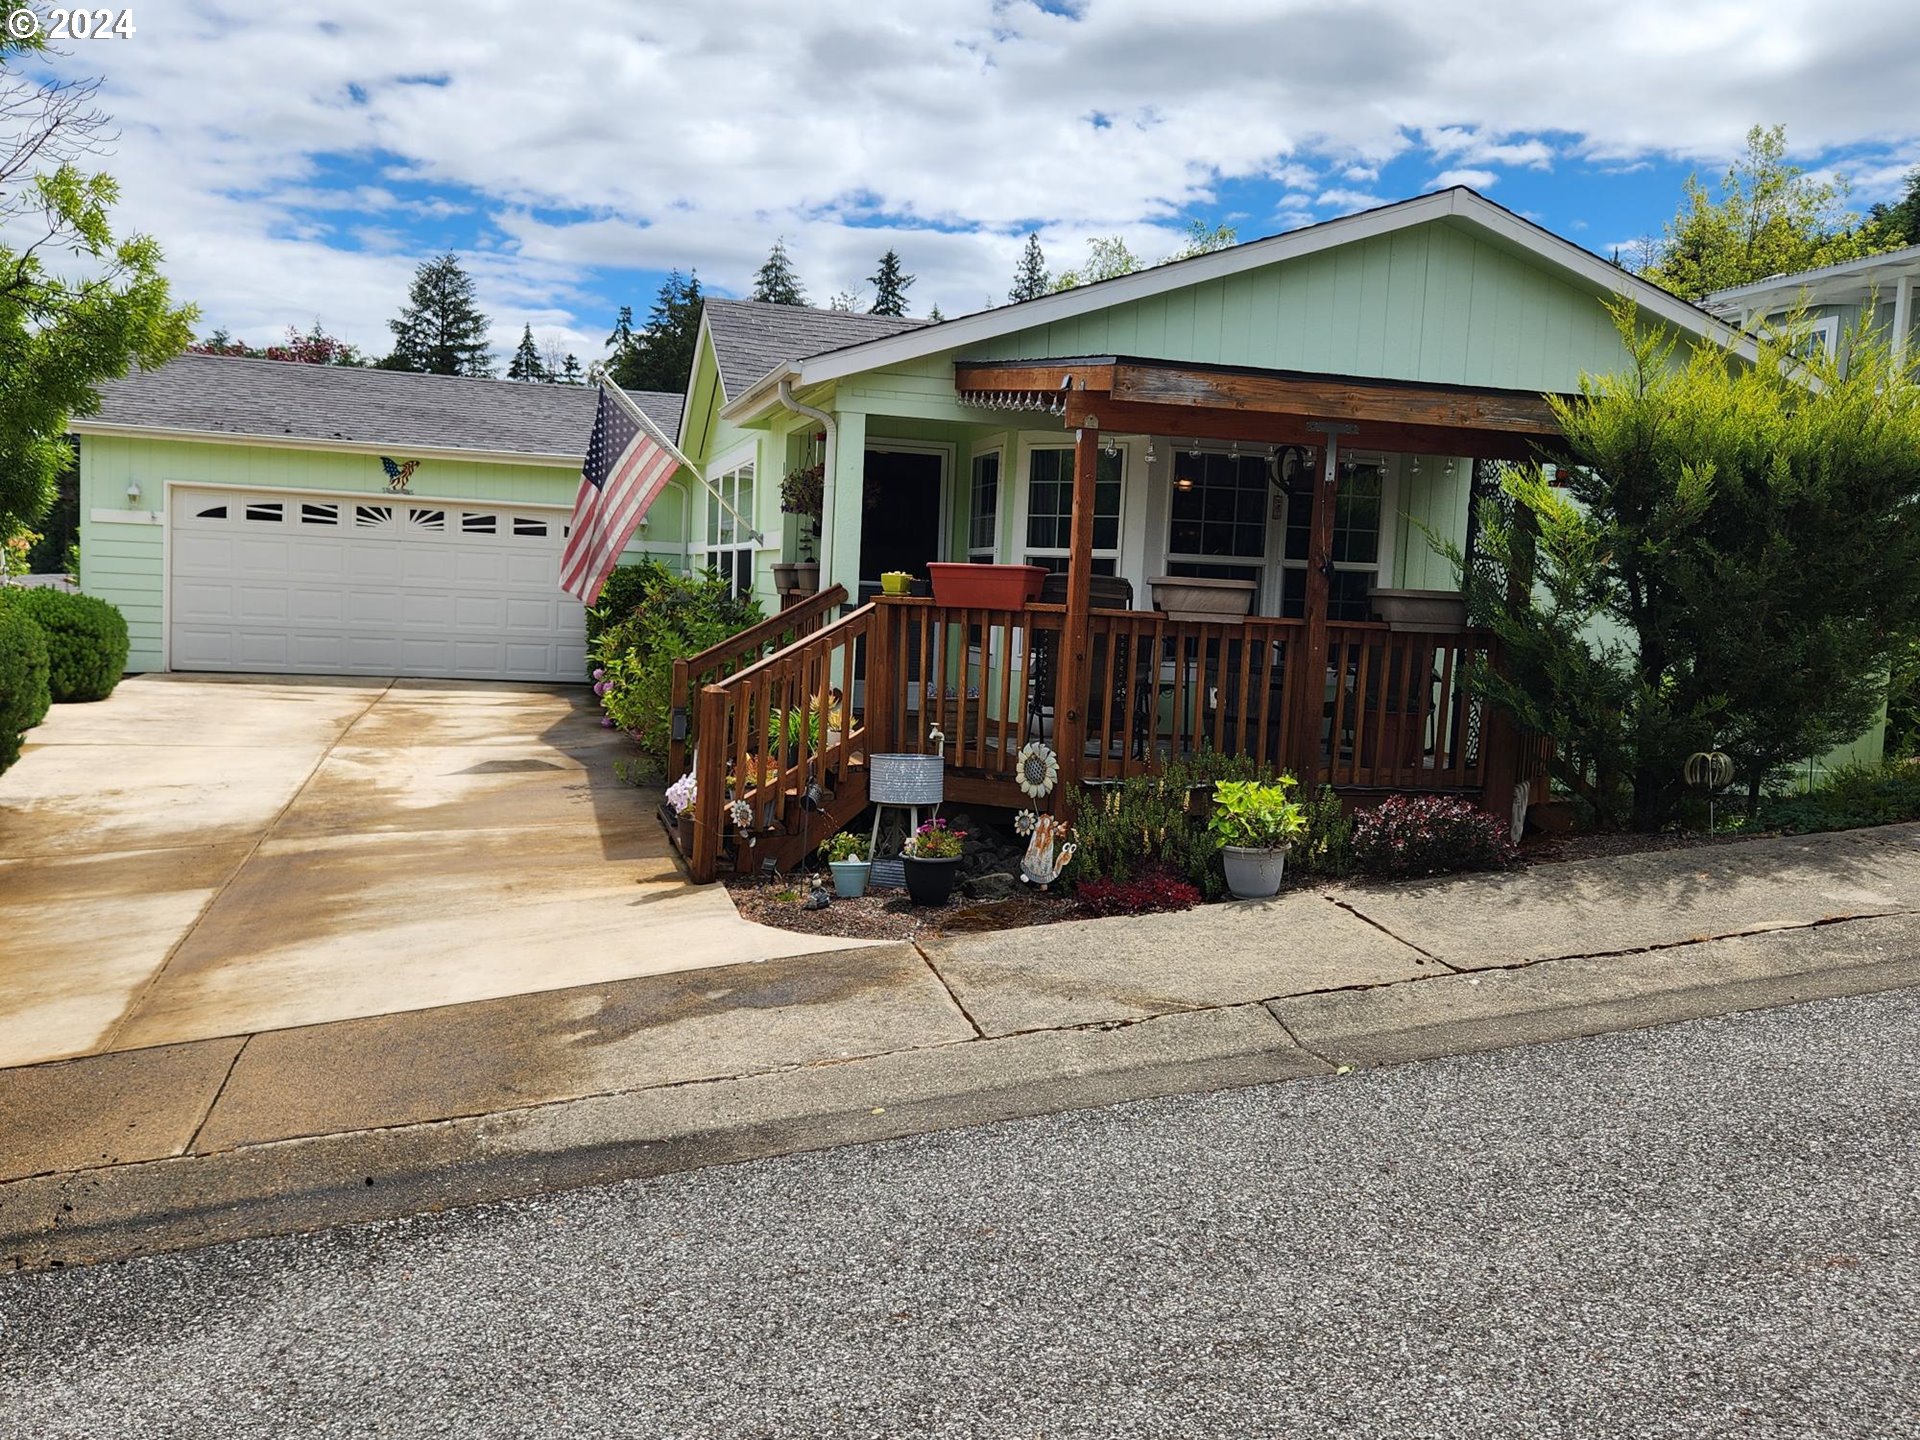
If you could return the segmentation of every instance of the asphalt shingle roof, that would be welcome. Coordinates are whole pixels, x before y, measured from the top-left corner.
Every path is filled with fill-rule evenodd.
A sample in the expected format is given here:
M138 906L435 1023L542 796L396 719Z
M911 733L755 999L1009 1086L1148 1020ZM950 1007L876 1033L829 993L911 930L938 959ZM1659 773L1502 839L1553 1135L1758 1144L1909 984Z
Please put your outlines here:
M810 307L707 298L704 311L714 342L722 383L729 399L737 398L775 367L788 362L924 326L926 320L817 309Z
M156 370L136 373L102 386L99 414L77 419L83 433L89 421L116 426L380 444L402 451L412 448L457 449L515 454L583 456L593 424L597 394L592 386L546 385L216 356L183 355ZM683 396L666 392L628 392L670 438L678 438Z

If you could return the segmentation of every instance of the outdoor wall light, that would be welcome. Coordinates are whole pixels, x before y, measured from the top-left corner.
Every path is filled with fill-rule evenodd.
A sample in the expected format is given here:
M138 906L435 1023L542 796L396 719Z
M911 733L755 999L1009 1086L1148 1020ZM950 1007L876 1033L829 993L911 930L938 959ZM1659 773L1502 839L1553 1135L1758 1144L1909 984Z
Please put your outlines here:
M142 491L139 481L133 480L127 485L125 493L130 506L137 503L141 499Z

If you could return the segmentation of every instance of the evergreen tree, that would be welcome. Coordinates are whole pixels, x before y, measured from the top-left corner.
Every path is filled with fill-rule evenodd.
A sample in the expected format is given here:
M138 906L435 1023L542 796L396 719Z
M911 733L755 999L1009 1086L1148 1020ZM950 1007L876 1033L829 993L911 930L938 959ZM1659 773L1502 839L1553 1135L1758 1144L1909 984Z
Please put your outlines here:
M907 314L905 293L917 278L904 272L897 252L891 248L882 256L876 275L867 278L876 288L875 300L868 313L901 318Z
M558 375L558 383L577 386L584 383L585 377L576 355L570 352L565 355L563 364Z
M944 323L945 317L936 303L930 310L927 318L930 324L935 324Z
M475 304L475 283L451 252L420 264L410 288L408 305L388 324L395 337L393 352L380 363L380 368L448 375L489 376L494 372L488 337L489 320Z
M1850 190L1845 179L1817 180L1786 160L1785 126L1755 127L1748 132L1746 156L1728 168L1716 200L1695 175L1687 178L1683 205L1654 247L1646 277L1688 300L1697 301L1712 292L1766 278L1856 259L1896 247L1900 243L1870 219L1864 224L1845 206Z
M1869 210L1869 219L1883 228L1890 239L1903 246L1920 245L1920 167L1907 175L1905 194L1897 202L1876 204Z
M776 240L768 258L757 272L752 299L767 303L802 306L807 303L804 292L784 242L784 236Z
M1863 326L1850 337L1847 371L1821 353L1794 359L1790 336L1763 342L1759 364L1740 364L1709 343L1678 357L1672 335L1644 332L1624 303L1614 313L1633 360L1625 374L1584 379L1577 399L1552 401L1570 461L1552 481L1538 466L1514 467L1496 494L1482 497L1477 560L1465 583L1472 620L1494 630L1504 658L1475 680L1494 701L1557 742L1549 764L1556 779L1591 806L1599 826L1658 830L1672 821L1685 797L1684 766L1691 753L1721 749L1737 763L1751 802L1788 766L1866 732L1886 698L1888 667L1920 628L1920 529L1910 519L1920 500L1920 393L1883 341Z
M624 306L609 344L615 347L608 369L616 384L625 389L681 392L687 385L697 345L703 298L696 271L685 277L676 269L662 283L643 331L636 333L631 328L631 310Z
M1012 302L1020 302L1036 298L1049 292L1052 278L1046 267L1044 256L1037 232L1029 235L1016 271L1014 283L1007 298Z
M523 336L514 353L507 372L507 379L535 383L544 381L549 378L528 324L523 327Z

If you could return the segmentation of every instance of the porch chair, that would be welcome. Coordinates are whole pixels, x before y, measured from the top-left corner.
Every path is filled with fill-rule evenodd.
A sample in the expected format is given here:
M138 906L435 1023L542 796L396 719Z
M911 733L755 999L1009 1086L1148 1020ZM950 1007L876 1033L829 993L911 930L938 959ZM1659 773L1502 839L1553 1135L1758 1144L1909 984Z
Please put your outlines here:
M1027 703L1026 739L1051 740L1054 732L1054 631L1030 631L1031 656ZM1109 703L1108 736L1128 727L1138 756L1152 714L1144 677L1136 677L1134 711L1130 728L1125 714L1127 686L1124 670L1115 669ZM1092 609L1133 609L1134 587L1124 577L1090 576L1090 601ZM1066 604L1068 576L1057 571L1044 577L1038 602L1045 604ZM1107 671L1106 637L1096 636L1090 656L1090 687ZM1087 708L1093 714L1099 698L1090 693Z

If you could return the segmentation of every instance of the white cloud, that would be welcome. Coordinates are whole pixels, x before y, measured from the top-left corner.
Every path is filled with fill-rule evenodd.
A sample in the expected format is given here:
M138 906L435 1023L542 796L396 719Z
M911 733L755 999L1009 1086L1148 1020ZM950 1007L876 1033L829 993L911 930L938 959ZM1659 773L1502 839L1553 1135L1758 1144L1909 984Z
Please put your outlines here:
M124 134L112 166L124 186L123 222L158 235L180 290L238 333L266 337L311 316L369 348L381 347L415 259L483 226L473 267L505 346L527 321L595 350L606 329L593 269L697 266L711 288L741 291L775 235L785 233L815 299L857 284L890 244L920 278L911 299L955 314L1003 297L1025 232L1037 223L1054 269L1077 262L1089 235L1118 231L1144 256L1173 249L1186 211L1206 212L1232 181L1273 181L1294 192L1275 206L1280 218L1377 204L1370 174L1412 149L1453 175L1552 165L1561 155L1633 165L1651 153L1724 166L1754 121L1781 121L1809 155L1872 141L1891 155L1916 154L1920 121L1885 102L1920 81L1908 7L1885 0L1832 4L1783 0L1756 9L1721 0L1681 15L1664 0L1557 10L1549 24L1527 0L1225 0L1198 9L1161 0L1100 0L1057 15L1028 0L920 0L909 7L826 0L795 8L763 0L571 0L561 11L504 0L279 0L200 0L126 42L86 47L68 63L104 69L103 102ZM1878 171L1858 176L1864 201L1898 188ZM351 249L357 231L383 243Z
M1439 189L1462 186L1484 191L1497 183L1499 176L1491 170L1474 168L1458 168L1444 171L1437 175L1429 182L1430 188Z

